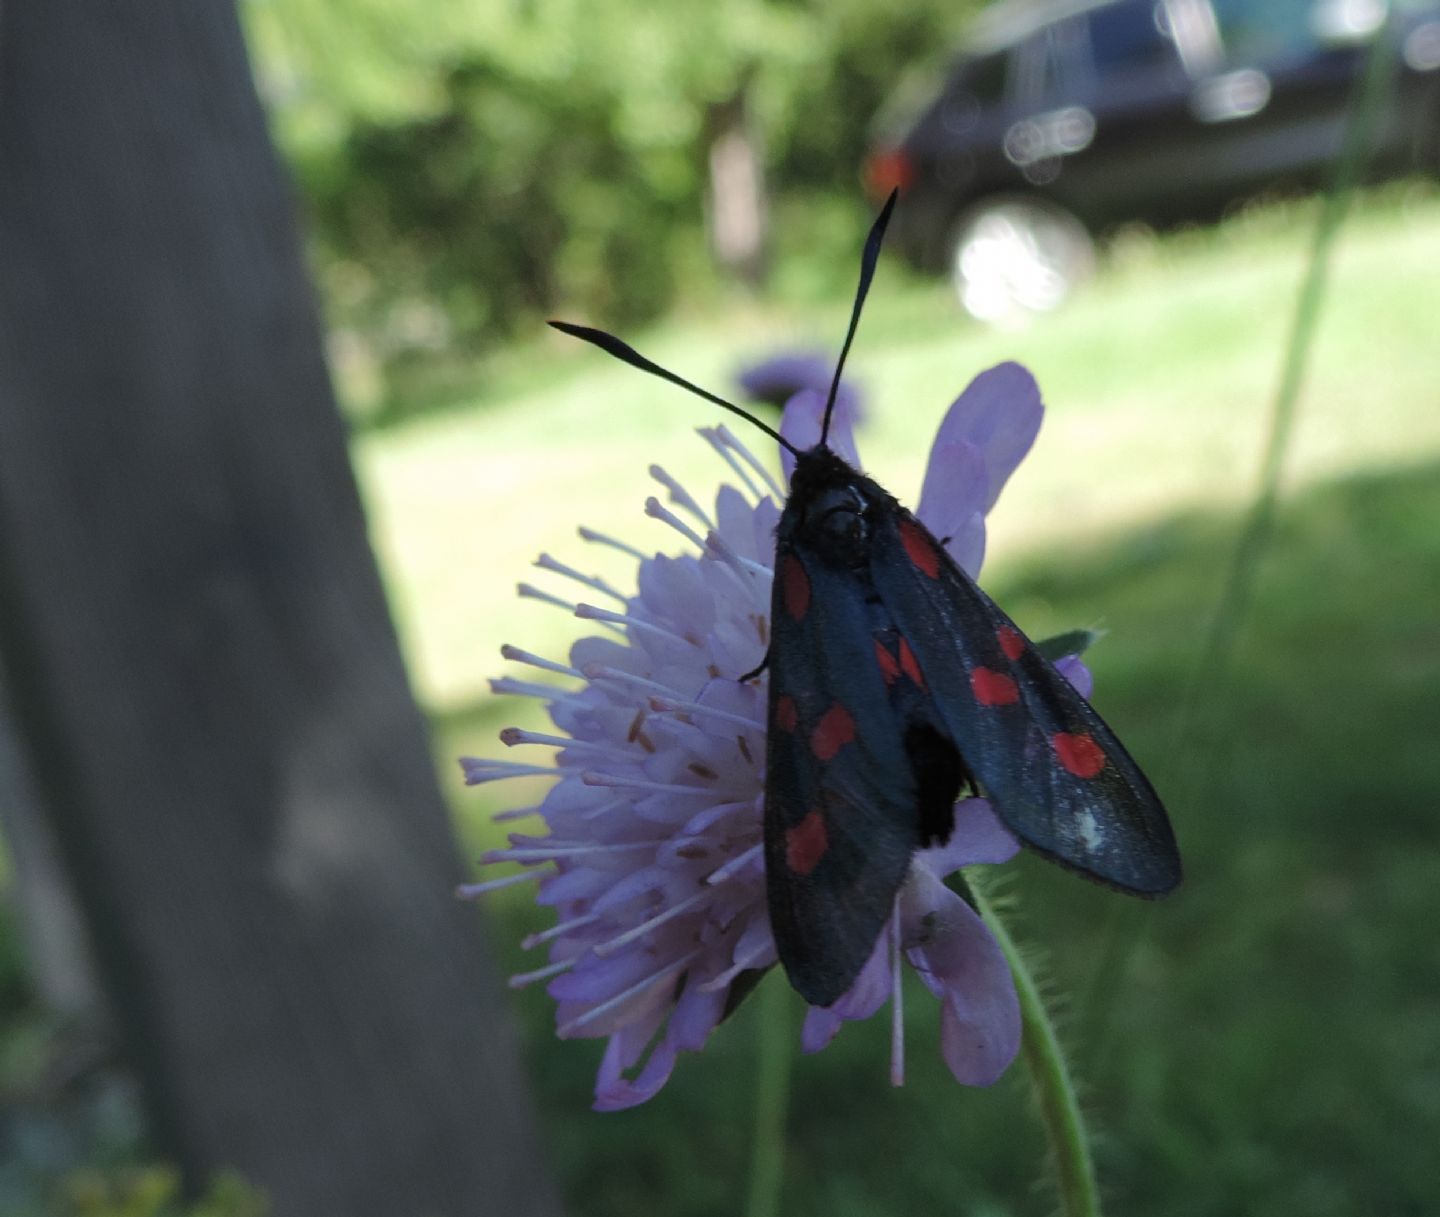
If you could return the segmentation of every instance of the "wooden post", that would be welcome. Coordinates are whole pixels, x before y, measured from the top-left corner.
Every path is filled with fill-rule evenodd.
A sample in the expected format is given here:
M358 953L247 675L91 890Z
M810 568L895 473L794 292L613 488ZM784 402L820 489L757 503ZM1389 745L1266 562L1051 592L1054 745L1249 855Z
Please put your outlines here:
M460 868L366 536L295 232L293 200L269 144L232 5L184 0L102 5L84 0L6 0L0 22L0 659L20 744L77 895L116 1022L141 1077L155 1135L196 1184L215 1168L236 1168L271 1193L274 1217L431 1217L557 1213L502 1002L471 913L450 896Z

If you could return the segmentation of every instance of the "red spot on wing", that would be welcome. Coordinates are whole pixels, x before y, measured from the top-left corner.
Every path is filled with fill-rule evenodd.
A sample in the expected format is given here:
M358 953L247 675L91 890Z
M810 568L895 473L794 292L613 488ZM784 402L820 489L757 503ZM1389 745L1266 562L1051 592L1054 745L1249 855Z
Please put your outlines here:
M997 632L997 638L1004 654L1011 660L1017 660L1026 649L1027 641L1020 631L1009 625L1002 625Z
M933 579L937 577L940 569L940 558L938 548L919 523L913 519L907 518L901 521L899 528L903 546L912 563L926 576Z
M886 686L893 685L900 674L900 665L895 656L891 653L877 637L874 642L877 662Z
M782 695L776 700L773 716L774 726L786 732L791 732L795 730L798 719L798 714L796 704L793 698L788 695Z
M899 640L899 664L904 673L917 687L924 689L925 683L923 675L913 652L903 635Z
M973 693L979 703L985 706L996 706L1013 704L1019 701L1019 691L1014 679L1007 674L983 667L978 667L971 673L970 680Z
M803 619L808 610L811 594L810 581L802 563L794 554L787 554L783 560L781 576L783 602L787 615L797 622Z
M828 835L823 817L817 810L811 810L798 824L786 830L786 865L791 871L801 875L808 875L820 861L828 847Z
M1062 732L1052 735L1051 741L1062 766L1077 777L1086 778L1094 777L1104 768L1106 761L1105 753L1089 734Z
M833 758L845 744L852 742L856 737L854 719L842 704L836 703L827 710L811 734L810 740L812 752L820 761L827 761Z

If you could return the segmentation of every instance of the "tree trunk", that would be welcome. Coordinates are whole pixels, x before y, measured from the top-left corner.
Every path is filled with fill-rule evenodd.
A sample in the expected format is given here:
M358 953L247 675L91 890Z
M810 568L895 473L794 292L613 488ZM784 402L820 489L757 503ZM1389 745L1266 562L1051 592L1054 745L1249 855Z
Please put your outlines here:
M708 174L707 215L712 250L719 265L754 291L764 287L768 269L768 222L761 141L758 126L749 107L750 82L748 74L730 98L709 108L706 121Z
M234 1167L271 1193L274 1217L388 1217L556 1213L509 1027L472 915L450 897L460 868L366 536L294 229L292 200L269 145L232 5L184 0L102 5L82 0L8 0L0 10L0 657L21 746L83 913L115 1020L141 1077L154 1132L196 1185L215 1168Z

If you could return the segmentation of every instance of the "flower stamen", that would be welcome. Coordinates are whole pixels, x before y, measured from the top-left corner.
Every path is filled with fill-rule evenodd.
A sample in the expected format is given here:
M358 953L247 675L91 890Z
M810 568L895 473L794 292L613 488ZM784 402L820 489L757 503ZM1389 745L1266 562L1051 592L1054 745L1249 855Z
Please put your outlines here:
M696 948L670 962L611 998L587 1010L575 1018L557 1028L558 1038L567 1038L576 1030L592 1022L645 991L667 977L685 969L701 954L701 948Z
M650 633L669 640L681 642L692 647L699 645L694 638L636 618L632 616L607 610L585 603L573 605L573 614L578 618L586 620L596 620L620 629L629 628Z
M695 516L708 530L716 527L710 518L684 487L658 464L651 464L649 471L650 475L670 492L672 501Z
M645 501L645 514L659 520L673 528L702 551L706 547L703 537L662 504L652 495Z
M553 766L504 761L490 758L462 757L459 760L466 785L475 785L518 777L536 776L555 777L559 776Z
M673 905L646 921L642 922L621 934L592 947L592 951L597 957L604 958L646 934L651 930L687 912L710 899L712 894L703 889L690 897Z
M542 553L533 564L537 568L559 574L609 596L623 604L628 602L627 597L598 576L587 576L576 569L560 562L547 553Z
M581 525L577 530L579 536L587 542L599 544L613 548L634 558L639 561L644 561L649 556L637 548L601 532Z

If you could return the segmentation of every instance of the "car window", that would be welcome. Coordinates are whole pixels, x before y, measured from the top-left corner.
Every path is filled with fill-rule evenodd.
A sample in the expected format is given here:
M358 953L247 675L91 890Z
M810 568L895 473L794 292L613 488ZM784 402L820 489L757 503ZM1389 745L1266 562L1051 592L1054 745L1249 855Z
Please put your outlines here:
M1124 3L1097 8L1088 14L1091 62L1097 74L1103 77L1119 72L1159 68L1166 69L1179 67L1177 52L1163 18L1163 4L1153 0L1144 0L1140 3Z
M1011 93L1017 102L1029 108L1072 101L1085 78L1085 30L1082 17L1072 17L1051 24L1040 29L1017 48Z
M981 105L990 105L1000 102L1005 95L1007 85L1009 56L1003 51L974 59L968 63L959 80L959 87Z
M1264 3L1256 3L1252 0L1215 0L1213 5L1228 61L1238 63L1265 63L1282 62L1311 54L1321 42L1316 33L1316 0L1268 0Z

